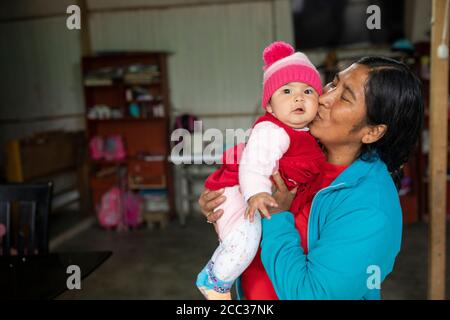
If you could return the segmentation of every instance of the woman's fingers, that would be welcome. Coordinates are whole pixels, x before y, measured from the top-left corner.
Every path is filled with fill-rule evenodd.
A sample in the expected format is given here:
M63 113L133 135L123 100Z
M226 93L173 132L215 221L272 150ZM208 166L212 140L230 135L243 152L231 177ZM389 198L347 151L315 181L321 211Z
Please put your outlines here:
M207 220L212 223L214 223L223 215L224 211L221 209L218 210L212 213L207 216Z
M224 193L224 188L221 189L213 191L206 189L205 191L204 198L206 202L212 201L213 200L220 196ZM207 191L209 192L206 192Z
M277 188L275 184L273 182L271 185L271 194L273 194L277 192Z
M198 202L200 206L200 207L204 207L209 201L213 200L223 194L224 190L225 189L223 189L212 191L208 189L205 189L201 194L199 199Z
M286 190L275 193L274 196L275 200L278 205L275 209L275 207L270 208L270 210L269 210L272 214L275 213L289 210L293 200L295 197L297 191L297 187L289 191L286 187Z
M202 192L202 193L198 201L198 203L204 215L208 215L209 214L221 204L226 200L225 196L222 196L224 189L213 191L206 189Z
M246 216L246 217L244 218L249 219L250 222L253 222L254 218L255 210L255 208L249 206L248 208L247 206L246 213L245 212Z
M205 189L200 195L199 200L198 198L198 203L200 207L203 207L205 203L205 196L211 191L207 189Z
M220 197L213 199L215 200L211 200L208 202L206 202L205 207L207 211L213 211L221 204L226 200L226 197L224 196L218 196Z
M260 213L266 217L267 219L271 219L271 216L266 206L264 205L259 208Z
M224 193L224 189L213 191L205 189L202 193L198 201L202 213L206 218L208 222L214 223L223 215L224 211L221 209L215 211L216 208L226 200L226 197L220 195ZM217 227L216 230L217 232Z
M265 204L270 206L273 207L278 207L277 201L271 196L269 196L268 196L266 201L265 199Z
M279 192L284 192L288 191L288 190L279 172L275 172L272 176L273 179L276 187Z

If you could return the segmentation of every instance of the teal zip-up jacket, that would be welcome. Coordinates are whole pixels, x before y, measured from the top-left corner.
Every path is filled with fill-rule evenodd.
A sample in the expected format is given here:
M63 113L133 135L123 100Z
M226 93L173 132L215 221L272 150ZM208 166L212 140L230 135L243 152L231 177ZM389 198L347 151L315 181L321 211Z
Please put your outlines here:
M294 218L291 212L283 212L272 215L271 220L263 219L262 226L261 257L263 264L279 298L283 299L380 299L380 284L392 270L397 255L400 249L402 232L402 213L397 190L385 164L377 156L370 161L357 160L341 173L330 186L319 191L313 199L308 225L308 251L306 255L300 244L300 235L294 224Z

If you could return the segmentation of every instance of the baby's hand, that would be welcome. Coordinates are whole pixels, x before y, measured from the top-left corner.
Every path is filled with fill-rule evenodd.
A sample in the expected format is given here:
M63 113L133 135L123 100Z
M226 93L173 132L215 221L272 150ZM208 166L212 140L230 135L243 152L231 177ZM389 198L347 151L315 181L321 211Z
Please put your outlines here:
M252 223L254 219L255 210L258 210L263 215L270 220L270 214L266 206L278 207L278 205L274 198L268 193L263 192L253 195L255 196L250 197L248 201L248 205L247 209L245 213L245 219L249 218Z

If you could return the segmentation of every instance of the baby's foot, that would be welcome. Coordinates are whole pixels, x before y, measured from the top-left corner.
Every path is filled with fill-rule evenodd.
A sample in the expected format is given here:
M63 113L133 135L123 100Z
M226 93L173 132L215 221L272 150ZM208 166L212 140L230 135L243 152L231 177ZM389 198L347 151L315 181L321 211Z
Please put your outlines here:
M200 290L207 300L231 300L231 294L230 292L224 293L220 293L210 289L199 288Z
M231 300L231 294L229 290L226 290L226 292L219 292L215 290L216 286L209 278L208 271L208 265L198 274L197 278L196 285L205 298L209 300ZM217 280L218 284L224 284L224 282ZM227 283L228 286L231 287L231 283Z

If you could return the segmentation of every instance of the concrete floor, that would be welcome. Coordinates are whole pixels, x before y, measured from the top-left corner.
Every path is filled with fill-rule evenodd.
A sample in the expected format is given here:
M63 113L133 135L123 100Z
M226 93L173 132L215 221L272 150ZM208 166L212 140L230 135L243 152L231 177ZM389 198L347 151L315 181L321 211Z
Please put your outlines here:
M105 231L97 227L92 227L60 245L55 251L112 250L113 254L102 266L82 282L82 290L69 291L61 295L60 299L203 299L194 285L196 275L211 254L217 243L214 230L199 217L191 217L187 223L187 227L183 228L176 222L172 222L166 230L144 229L128 232ZM419 223L405 226L404 230L402 250L397 260L394 271L382 285L382 294L384 299L426 299L427 263L427 224ZM450 297L450 278L447 272L447 297ZM450 254L447 254L447 264L450 270Z

